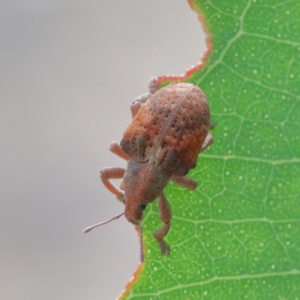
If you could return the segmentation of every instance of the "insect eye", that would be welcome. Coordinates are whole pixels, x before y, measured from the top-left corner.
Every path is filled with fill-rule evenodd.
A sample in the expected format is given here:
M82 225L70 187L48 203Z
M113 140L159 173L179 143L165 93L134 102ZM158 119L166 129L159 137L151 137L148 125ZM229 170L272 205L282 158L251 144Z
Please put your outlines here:
M146 207L146 205L145 204L141 204L137 206L137 210L138 212L142 212Z

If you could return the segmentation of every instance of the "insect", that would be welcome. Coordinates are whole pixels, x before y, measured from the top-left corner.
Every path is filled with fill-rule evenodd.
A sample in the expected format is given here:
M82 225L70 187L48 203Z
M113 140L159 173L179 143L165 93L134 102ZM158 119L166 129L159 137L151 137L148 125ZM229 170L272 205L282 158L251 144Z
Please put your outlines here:
M143 217L143 212L148 204L157 199L160 213L160 218L164 225L152 234L158 242L162 254L170 255L170 246L163 240L170 230L172 214L167 200L163 192L169 180L190 190L195 190L198 182L186 176L190 169L195 168L198 155L213 143L213 137L208 131L214 127L210 120L210 112L206 97L199 87L188 83L171 84L159 90L156 87L156 78L151 78L149 85L149 92L135 99L131 106L133 120L124 133L120 144L112 142L109 150L128 161L126 170L122 168L103 168L100 172L100 176L103 183L125 206L125 211L109 220L86 228L84 232L88 232L95 227L105 224L120 217L124 214L128 221L138 226L140 232L141 250L141 258L143 262L142 235L141 221ZM110 179L122 179L119 188L112 183Z

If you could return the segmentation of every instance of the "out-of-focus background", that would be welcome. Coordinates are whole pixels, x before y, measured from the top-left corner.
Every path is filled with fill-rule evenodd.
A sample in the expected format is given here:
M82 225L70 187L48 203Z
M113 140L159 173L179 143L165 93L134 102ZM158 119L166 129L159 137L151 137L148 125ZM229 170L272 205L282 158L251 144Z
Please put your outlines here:
M133 226L126 221L124 217L86 235L81 234L84 228L97 222L105 220L123 211L123 206L104 188L99 179L99 170L106 166L125 166L125 162L108 151L108 147L113 140L120 141L123 132L131 120L129 106L135 97L147 91L147 83L150 77L167 74L182 74L189 67L198 62L205 49L204 34L196 15L190 8L186 0L126 0L120 1L98 0L24 0L20 1L0 1L0 173L1 177L0 214L0 299L11 300L95 299L108 300L117 298L139 263L139 249L138 238Z

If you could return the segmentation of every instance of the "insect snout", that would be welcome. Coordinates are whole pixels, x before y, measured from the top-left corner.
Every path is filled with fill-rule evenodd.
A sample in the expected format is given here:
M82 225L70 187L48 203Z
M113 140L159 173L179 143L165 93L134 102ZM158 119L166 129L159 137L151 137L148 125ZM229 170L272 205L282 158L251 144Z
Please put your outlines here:
M133 210L131 210L128 206L128 210L125 209L125 215L128 221L135 225L138 225L139 221L141 221L143 217L143 212L145 209L147 205L145 204L138 204L135 209L132 206Z
M138 225L139 223L138 219L133 218L131 217L127 217L127 220L134 225Z

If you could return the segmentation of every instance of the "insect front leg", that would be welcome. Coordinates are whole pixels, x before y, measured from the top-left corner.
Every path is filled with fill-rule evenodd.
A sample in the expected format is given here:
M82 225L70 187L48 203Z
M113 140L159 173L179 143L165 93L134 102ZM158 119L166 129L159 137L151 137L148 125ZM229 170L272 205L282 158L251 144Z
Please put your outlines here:
M181 186L190 190L194 190L196 189L198 184L197 181L194 180L188 177L184 176L182 176L172 175L170 179L176 184L177 184Z
M136 115L138 111L145 102L150 97L157 91L157 84L156 86L157 78L155 77L151 77L149 83L149 92L142 95L136 98L130 107L132 115L132 119Z
M114 184L110 182L110 179L122 179L125 173L125 169L116 167L114 168L103 168L100 172L100 177L103 183L109 191L116 195L117 199L121 202L123 202L123 199L124 193L121 189L117 188Z
M169 205L165 196L162 192L158 198L158 205L160 212L160 218L164 223L163 227L153 233L153 237L157 240L160 246L161 252L163 254L169 255L170 253L170 248L163 238L166 236L170 228L170 221L172 217L172 216Z

